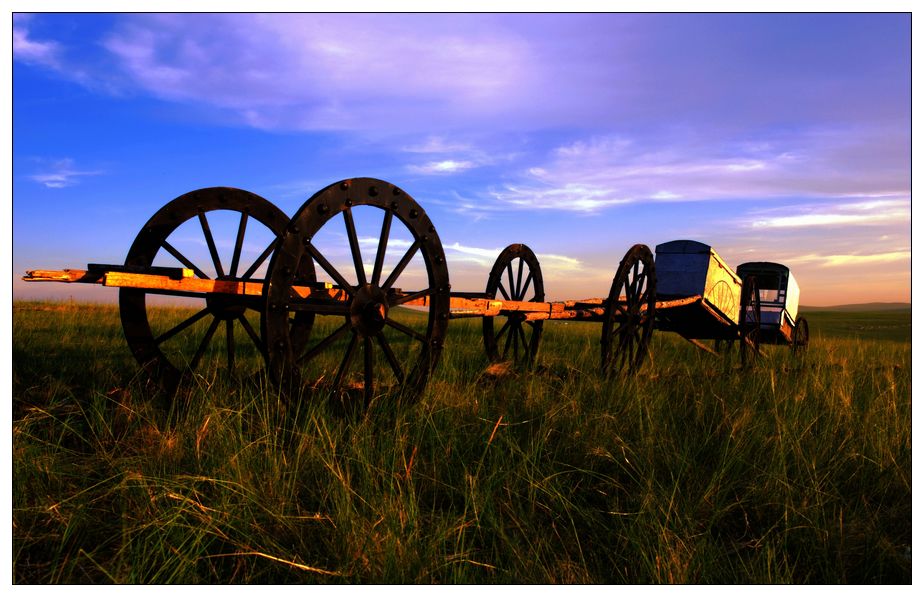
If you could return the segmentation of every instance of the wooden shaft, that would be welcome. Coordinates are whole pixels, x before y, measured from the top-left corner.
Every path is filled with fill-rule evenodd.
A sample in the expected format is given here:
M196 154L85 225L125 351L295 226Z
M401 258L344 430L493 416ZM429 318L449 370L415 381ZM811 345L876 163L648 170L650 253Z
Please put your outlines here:
M66 269L62 270L28 270L23 280L33 282L94 283L106 286L144 289L153 293L193 295L215 293L248 296L262 296L264 281L216 280L193 277L193 271L186 269L170 268L171 275L117 271L128 266L93 266L91 270ZM599 320L604 316L606 299L596 298L550 302L511 301L477 298L477 293L454 293L450 297L451 318L488 317L523 313L527 321L555 319ZM293 286L292 290L302 299L307 298L345 302L351 298L348 292L334 287L329 283L321 283L310 286ZM692 304L703 297L696 296L656 302L656 309L666 309ZM428 307L432 297L423 296L402 304L406 306ZM394 295L405 296L415 293L394 289Z

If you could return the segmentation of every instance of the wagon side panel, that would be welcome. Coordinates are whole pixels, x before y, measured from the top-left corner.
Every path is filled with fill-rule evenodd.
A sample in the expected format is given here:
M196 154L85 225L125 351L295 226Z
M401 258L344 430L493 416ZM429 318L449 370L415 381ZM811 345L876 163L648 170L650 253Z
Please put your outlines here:
M658 300L668 302L678 299L699 297L694 303L686 301L681 305L659 308L659 328L676 332L688 338L718 338L733 335L739 318L739 308L741 296L741 280L710 246L695 241L681 240L657 245L656 265L658 273Z

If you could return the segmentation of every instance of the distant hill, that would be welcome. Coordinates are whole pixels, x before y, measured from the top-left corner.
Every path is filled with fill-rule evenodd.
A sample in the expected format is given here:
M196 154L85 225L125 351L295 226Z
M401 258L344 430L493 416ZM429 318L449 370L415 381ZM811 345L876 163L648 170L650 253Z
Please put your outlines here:
M882 311L911 310L911 303L893 302L887 303L874 303L852 304L820 307L808 306L800 306L799 310L808 312L815 311L863 312Z

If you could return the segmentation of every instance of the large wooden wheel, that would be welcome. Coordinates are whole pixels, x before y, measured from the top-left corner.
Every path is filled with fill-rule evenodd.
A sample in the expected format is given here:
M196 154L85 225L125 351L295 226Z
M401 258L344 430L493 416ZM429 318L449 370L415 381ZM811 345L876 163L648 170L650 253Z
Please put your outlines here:
M485 291L488 298L510 301L544 302L544 285L538 260L530 248L522 244L511 244L500 253L490 273ZM503 317L483 317L483 336L486 353L492 362L512 360L516 368L527 368L533 364L538 351L542 330L543 321L527 321L524 313L513 313Z
M438 235L423 209L398 187L381 180L362 178L336 182L312 196L293 217L270 263L265 295L266 306L261 326L267 341L269 371L287 395L324 395L349 405L367 404L383 394L398 394L410 400L420 396L440 355L449 315L449 280L444 253ZM300 283L297 272L311 261L340 298L302 298L295 289ZM290 318L304 312L316 316L312 342L301 343L290 334ZM426 306L415 310L400 307L407 302L423 300Z
M602 371L608 375L622 372L633 373L642 365L647 355L649 342L654 328L655 318L656 292L655 261L650 249L646 245L637 244L630 249L622 260L614 278L606 303L601 342L602 350Z
M803 317L799 316L796 320L793 332L793 338L791 348L794 355L801 356L805 354L809 343L809 326L807 320Z
M750 276L744 279L742 290L739 323L740 356L742 368L746 369L755 365L760 355L760 337L761 333L760 318L760 297L756 277Z
M278 239L289 219L285 214L264 198L240 189L216 187L196 190L174 199L152 216L136 237L125 260L125 266L141 273L152 267L190 268L198 278L258 283ZM220 362L219 368L233 371L244 361L262 366L265 345L255 328L258 324L248 318L248 311L261 311L264 305L260 296L166 292L154 289L121 288L119 293L120 317L129 348L147 373L169 391L175 390L187 374L206 371L206 362ZM150 311L153 295L181 296L194 313L171 317L169 311ZM308 334L311 324L310 316L300 316L294 324L293 336L302 337ZM303 275L312 276L312 262L303 264Z

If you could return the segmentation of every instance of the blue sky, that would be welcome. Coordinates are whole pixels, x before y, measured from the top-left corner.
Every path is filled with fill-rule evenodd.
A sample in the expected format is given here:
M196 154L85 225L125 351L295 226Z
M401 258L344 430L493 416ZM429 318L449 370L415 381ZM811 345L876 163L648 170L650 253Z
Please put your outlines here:
M83 267L89 262L120 263L141 226L161 205L186 192L207 186L233 186L256 192L291 214L316 191L345 177L382 177L402 187L427 210L445 247L454 290L482 290L495 255L510 242L526 242L540 257L549 299L605 296L620 259L630 246L687 238L710 243L730 265L760 259L788 264L800 280L803 304L824 305L873 301L910 301L911 209L911 22L908 14L657 14L273 15L42 14L13 16L13 296L116 300L112 289L18 282L25 269Z

